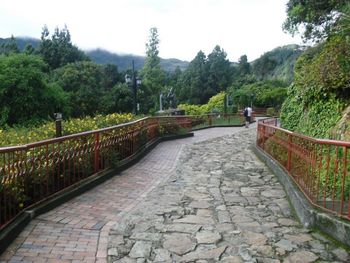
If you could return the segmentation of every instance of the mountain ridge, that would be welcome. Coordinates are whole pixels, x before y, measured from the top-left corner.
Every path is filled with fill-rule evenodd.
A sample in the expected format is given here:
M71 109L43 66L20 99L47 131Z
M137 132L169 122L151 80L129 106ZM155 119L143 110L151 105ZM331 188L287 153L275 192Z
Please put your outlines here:
M285 80L290 84L293 80L293 73L295 61L303 51L303 47L295 44L280 46L266 52L258 58L250 62L252 69L252 73L260 79L272 79L276 78ZM84 50L84 53L93 61L98 64L113 64L117 65L119 71L124 71L132 68L132 62L134 60L135 70L139 70L143 68L146 57L132 54L120 54L101 48L96 48L94 49ZM174 72L178 66L182 71L186 70L190 62L174 58L166 59L160 58L160 67L167 72ZM15 37L19 50L23 50L27 44L31 44L34 48L38 46L40 42L40 39L29 37ZM10 40L10 38L0 38L0 44ZM237 66L238 62L230 62L233 66Z
M115 64L121 72L132 68L132 62L134 59L135 66L135 70L140 70L143 66L145 62L146 57L137 55L129 54L120 54L109 51L102 48L97 48L95 49L83 50L86 55L93 61L98 64ZM174 58L166 59L160 58L160 65L162 69L168 72L173 72L178 67L183 71L188 67L189 62L181 60ZM35 48L39 45L40 39L29 37L15 37L18 48L23 51L28 43ZM7 42L12 38L0 38L0 45Z

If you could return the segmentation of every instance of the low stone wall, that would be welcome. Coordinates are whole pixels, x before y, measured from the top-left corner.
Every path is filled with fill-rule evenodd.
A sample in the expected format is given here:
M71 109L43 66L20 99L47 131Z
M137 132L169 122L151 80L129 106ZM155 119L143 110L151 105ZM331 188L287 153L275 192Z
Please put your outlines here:
M344 220L334 215L326 213L312 206L285 170L274 160L257 146L254 146L253 149L255 153L274 173L284 187L290 201L294 208L297 215L304 226L308 228L315 228L320 230L336 240L350 247L350 222Z

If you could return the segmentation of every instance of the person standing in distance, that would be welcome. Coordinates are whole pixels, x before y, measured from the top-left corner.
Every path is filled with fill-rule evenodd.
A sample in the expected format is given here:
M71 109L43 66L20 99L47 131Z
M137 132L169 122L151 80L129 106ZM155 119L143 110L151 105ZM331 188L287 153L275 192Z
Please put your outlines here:
M245 118L245 127L248 128L249 128L249 125L251 121L252 112L252 108L249 106L247 106L244 110L244 114L243 114Z

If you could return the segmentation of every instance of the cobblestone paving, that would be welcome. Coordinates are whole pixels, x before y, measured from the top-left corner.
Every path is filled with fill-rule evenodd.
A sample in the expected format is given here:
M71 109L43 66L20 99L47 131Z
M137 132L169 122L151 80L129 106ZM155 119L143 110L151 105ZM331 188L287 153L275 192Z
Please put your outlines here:
M240 131L245 128L214 128L195 132L195 137L161 143L138 163L127 170L89 191L45 214L34 219L30 223L0 257L0 262L107 262L107 254L108 236L111 226L121 219L141 201L145 198L148 193L173 174L176 162L184 145ZM250 129L254 130L254 124Z
M302 263L315 262L350 262L349 254L319 234L303 228L294 216L283 189L273 174L255 157L250 148L256 136L253 128L237 133L186 146L182 151L175 169L169 170L169 177L148 194L136 207L112 226L109 233L108 250L108 262L115 262L218 262L261 262L272 263L283 262L287 263L298 262Z

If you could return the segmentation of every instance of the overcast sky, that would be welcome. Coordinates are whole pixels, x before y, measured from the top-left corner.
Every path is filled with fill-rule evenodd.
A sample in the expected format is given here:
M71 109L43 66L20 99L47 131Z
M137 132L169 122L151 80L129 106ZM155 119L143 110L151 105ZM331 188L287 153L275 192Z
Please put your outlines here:
M97 48L101 48L118 53L141 55L145 55L145 45L148 40L150 27L157 27L160 41L159 49L161 58L176 58L191 61L201 49L208 56L217 44L224 49L231 61L237 61L240 56L246 54L250 62L276 47L294 43L301 44L300 38L293 38L282 31L282 24L286 17L286 4L288 0L30 0L0 0L0 37L25 36L40 38L42 27L46 24L52 33L56 27L62 29L66 23L71 34L72 42L80 48L85 50Z

